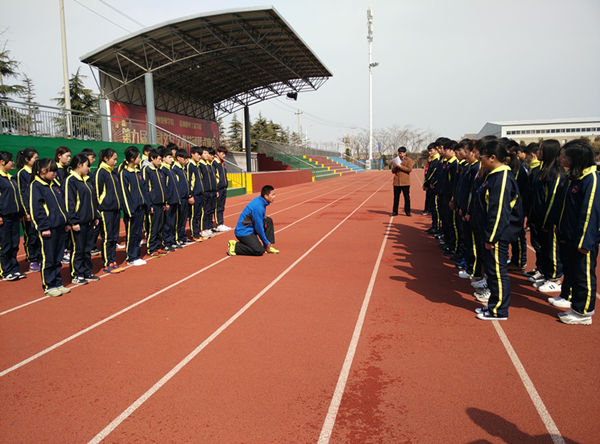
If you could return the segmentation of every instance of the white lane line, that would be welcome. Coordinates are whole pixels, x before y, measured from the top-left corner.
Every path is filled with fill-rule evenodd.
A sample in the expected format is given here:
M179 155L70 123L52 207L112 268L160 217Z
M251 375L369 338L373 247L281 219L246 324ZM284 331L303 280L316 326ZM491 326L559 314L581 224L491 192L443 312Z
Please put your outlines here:
M556 425L537 391L534 385L517 355L504 331L498 321L491 321L506 350L516 370L532 401L554 444L566 444Z
M226 256L216 261L211 264L148 296L99 321L88 327L56 343L20 362L0 372L0 377L4 376L9 373L25 365L88 332L121 315L149 300L178 285L190 279L222 262L230 258L230 256ZM349 193L331 202L286 226L275 232L280 232L291 226L304 220L318 212L332 205L336 202L357 191L356 188Z
M535 253L535 249L530 245L526 245L528 246L526 247ZM600 293L596 292L596 296L599 300L600 298Z
M44 296L39 298L1 312L0 313L0 317L7 314L46 299L50 299L50 296ZM278 214L301 205L317 198L314 196L297 204L282 209L269 214L271 215ZM349 186L349 184L319 195L318 198L337 192ZM71 289L84 286L81 284L67 284L66 287ZM282 231L288 227L292 226L303 219L300 219L275 232ZM114 274L109 274L105 273L99 276L101 279L110 276L114 276ZM155 259L155 257L147 257L143 258L147 261ZM133 266L127 264L122 267L125 270ZM354 191L364 188L367 184L353 190ZM188 244L183 247L187 247L196 244ZM332 202L333 203L342 198L339 198ZM217 233L218 236L224 233ZM343 196L346 197L349 193ZM311 215L315 213L314 212L309 214ZM28 274L33 272L27 272Z
M381 261L392 222L393 218L390 217L377 259L372 272L371 276L363 301L350 343L330 404L318 441L319 444L327 444L330 439L336 419L350 371L364 322Z
M237 312L224 323L174 367L141 396L128 407L93 438L88 442L91 444L99 443L105 438L117 427L132 414L164 385L171 379L205 348L262 297L266 293L285 276L298 264L353 215L386 184L383 184L333 228L297 259L278 276L265 287Z

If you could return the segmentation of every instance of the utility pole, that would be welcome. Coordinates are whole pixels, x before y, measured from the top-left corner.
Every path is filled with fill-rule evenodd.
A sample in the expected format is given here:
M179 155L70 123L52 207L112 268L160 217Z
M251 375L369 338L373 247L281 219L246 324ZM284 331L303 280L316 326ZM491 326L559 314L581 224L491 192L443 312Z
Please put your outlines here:
M298 109L298 111L293 114L297 115L297 122L298 120L297 127L298 125L297 132L298 136L300 140L300 145L302 145L302 137L301 124L300 117L303 112Z
M65 23L64 10L64 0L59 0L60 18L61 31L62 49L63 78L64 82L64 102L67 137L70 137L72 132L71 117L71 104L68 67Z

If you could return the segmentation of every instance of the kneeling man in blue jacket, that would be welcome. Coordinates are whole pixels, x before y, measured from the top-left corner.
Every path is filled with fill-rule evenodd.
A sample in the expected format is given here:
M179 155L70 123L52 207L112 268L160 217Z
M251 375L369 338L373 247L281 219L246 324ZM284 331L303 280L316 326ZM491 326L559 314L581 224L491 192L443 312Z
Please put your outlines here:
M233 240L229 240L227 254L231 256L242 255L260 256L265 253L276 254L280 252L273 247L274 241L274 228L272 219L265 216L267 206L275 200L275 191L273 186L269 185L265 185L261 191L261 195L255 198L245 207L240 216L234 231L238 241Z

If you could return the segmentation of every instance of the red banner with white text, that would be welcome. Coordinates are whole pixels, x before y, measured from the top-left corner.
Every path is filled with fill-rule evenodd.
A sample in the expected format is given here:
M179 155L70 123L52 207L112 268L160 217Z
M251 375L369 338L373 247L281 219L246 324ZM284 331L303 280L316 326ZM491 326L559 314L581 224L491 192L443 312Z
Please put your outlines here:
M156 125L190 142L191 144L186 143L180 139L157 128L157 144L166 146L170 141L182 148L188 149L194 145L212 147L217 148L219 141L219 132L217 122L189 117L173 113L156 110ZM148 144L148 134L145 122L147 118L145 107L110 101L112 139L114 142Z

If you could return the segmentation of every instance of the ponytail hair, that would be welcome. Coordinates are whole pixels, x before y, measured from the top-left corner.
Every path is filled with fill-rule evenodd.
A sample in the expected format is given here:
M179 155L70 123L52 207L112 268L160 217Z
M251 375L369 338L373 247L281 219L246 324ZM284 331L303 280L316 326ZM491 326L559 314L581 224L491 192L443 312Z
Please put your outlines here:
M31 181L35 180L35 177L40 176L40 174L43 169L47 171L56 172L58 171L58 167L56 163L53 159L49 158L44 158L42 159L38 159L34 164L32 170Z
M540 157L543 162L539 175L540 180L547 182L551 180L558 172L558 168L557 166L559 153L561 148L558 140L551 139L541 141L539 151Z
M114 149L110 148L105 148L99 152L99 157L101 162L103 162L107 159L109 159L113 157L116 152Z
M480 155L490 157L494 154L499 162L506 163L507 158L509 155L507 148L507 144L496 138L492 139L482 140L480 144Z
M72 157L70 164L70 167L72 171L76 169L79 165L86 163L89 165L89 160L87 156L83 153L79 153Z
M24 167L27 162L36 154L38 154L38 153L35 149L31 147L28 147L23 150L18 151L16 159L16 166L17 170L19 170Z
M564 145L563 150L566 157L569 163L568 178L572 180L578 180L582 175L584 170L589 167L595 165L594 152L588 142L582 139L576 139L578 140L573 140Z

